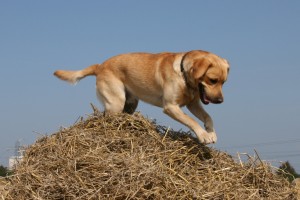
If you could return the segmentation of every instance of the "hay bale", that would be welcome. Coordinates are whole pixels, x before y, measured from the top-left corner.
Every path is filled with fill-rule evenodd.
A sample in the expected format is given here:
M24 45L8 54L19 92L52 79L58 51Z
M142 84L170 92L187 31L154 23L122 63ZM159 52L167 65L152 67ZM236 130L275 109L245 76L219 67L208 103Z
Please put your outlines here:
M199 144L197 140L187 133L181 132L176 132L154 124L137 113L133 115L122 114L111 116L104 116L100 114L95 114L77 123L69 128L63 129L56 133L39 139L36 143L27 148L23 161L17 167L14 175L8 178L10 185L5 186L8 193L4 199L121 199L215 199L295 199L295 195L289 182L271 172L273 168L266 163L256 160L251 160L247 163L239 164L228 154Z
M4 177L0 177L0 198L1 200L6 198L3 198L7 195L8 191L6 189L7 185L8 187L8 182L6 182Z
M297 199L299 199L300 200L300 178L297 178L293 180L292 184L295 188L297 193Z

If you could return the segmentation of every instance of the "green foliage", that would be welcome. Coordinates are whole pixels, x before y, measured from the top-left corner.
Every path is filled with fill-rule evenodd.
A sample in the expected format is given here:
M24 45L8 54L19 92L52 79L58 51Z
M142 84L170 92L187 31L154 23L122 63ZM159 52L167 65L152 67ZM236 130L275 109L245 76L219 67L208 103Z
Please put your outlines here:
M286 162L282 163L278 170L277 169L277 174L282 176L287 179L288 179L289 182L292 182L295 178L299 178L300 176L291 165L287 160Z
M7 168L1 165L0 166L0 176L4 177L8 175L8 171L9 172Z

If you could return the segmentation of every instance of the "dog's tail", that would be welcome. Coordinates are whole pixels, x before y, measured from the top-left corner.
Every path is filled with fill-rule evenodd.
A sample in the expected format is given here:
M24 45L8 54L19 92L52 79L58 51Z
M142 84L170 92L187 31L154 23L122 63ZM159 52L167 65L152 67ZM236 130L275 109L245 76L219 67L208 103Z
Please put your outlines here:
M72 84L76 84L79 80L87 76L93 75L97 74L95 72L97 67L101 65L99 64L94 64L96 65L92 65L82 70L74 71L62 70L58 70L54 72L54 75L60 79L68 82Z

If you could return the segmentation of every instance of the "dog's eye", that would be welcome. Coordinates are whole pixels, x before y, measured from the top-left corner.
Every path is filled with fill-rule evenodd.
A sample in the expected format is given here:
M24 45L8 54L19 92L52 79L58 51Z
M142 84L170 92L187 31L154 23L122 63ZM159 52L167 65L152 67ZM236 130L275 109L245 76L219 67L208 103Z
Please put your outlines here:
M209 79L210 83L214 85L215 84L218 82L218 79Z

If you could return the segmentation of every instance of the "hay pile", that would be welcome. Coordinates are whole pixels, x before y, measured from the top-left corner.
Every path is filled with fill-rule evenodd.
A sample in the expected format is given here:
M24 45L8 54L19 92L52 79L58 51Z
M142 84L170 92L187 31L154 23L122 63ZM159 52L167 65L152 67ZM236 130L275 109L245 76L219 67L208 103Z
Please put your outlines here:
M40 139L26 150L24 160L16 168L15 175L7 178L6 192L5 199L115 199L121 200L126 199L211 199L215 200L228 199L236 199L240 200L247 199L295 199L295 195L289 183L271 172L273 168L258 159L241 164L236 162L227 154L200 144L191 135L181 132L177 132L158 126L144 118L138 113L131 115L121 114L113 116L104 116L98 113L78 122L70 128L63 129L56 133Z

